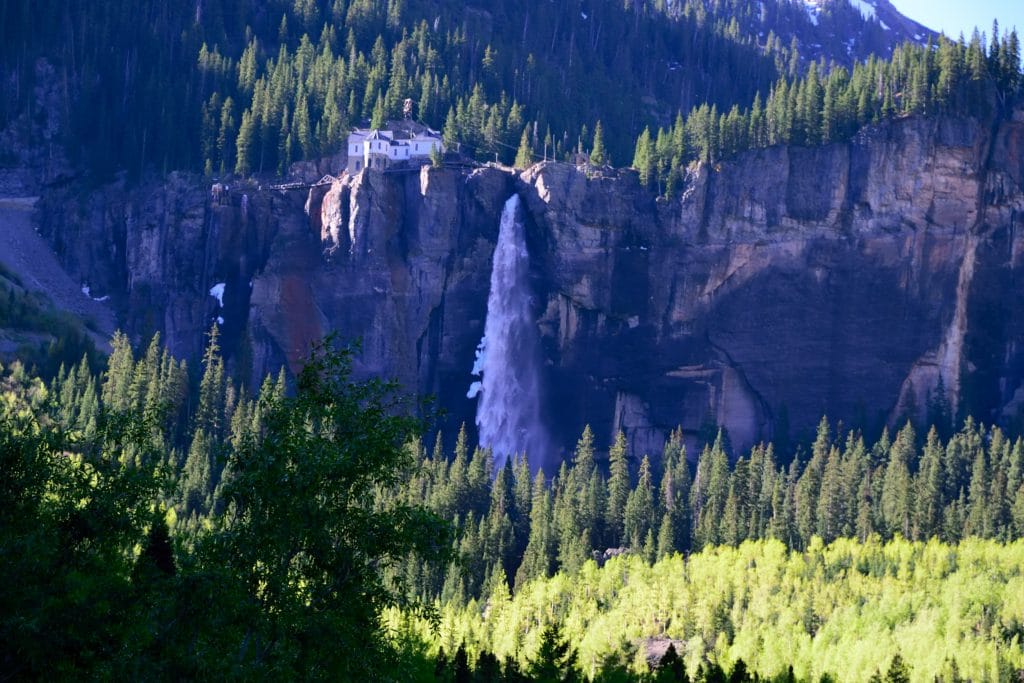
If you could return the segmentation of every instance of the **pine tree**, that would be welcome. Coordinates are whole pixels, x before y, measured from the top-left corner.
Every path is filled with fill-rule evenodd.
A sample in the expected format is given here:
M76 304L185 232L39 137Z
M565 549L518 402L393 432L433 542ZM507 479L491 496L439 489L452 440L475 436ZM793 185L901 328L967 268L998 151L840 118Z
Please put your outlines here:
M657 558L661 559L670 555L677 551L676 540L676 533L671 512L663 513L659 527L657 541Z
M610 165L611 161L605 148L603 129L601 121L596 122L592 147L590 154L590 162L599 166Z
M251 111L247 110L243 114L235 145L236 153L236 160L234 171L237 175L246 176L253 172L254 148L256 140L256 125Z
M627 447L624 433L619 431L609 452L610 464L610 475L608 483L608 492L605 524L608 535L607 540L609 547L619 547L626 542L624 534L624 514L631 487L627 457Z
M372 110L370 126L371 129L381 129L385 128L387 120L387 114L384 97L379 90Z
M531 143L531 138L529 126L527 126L522 133L519 146L514 163L514 167L518 169L525 169L530 167L533 163L534 152Z
M209 509L211 501L210 495L214 487L213 473L211 465L212 451L212 444L206 432L200 429L195 432L182 475L181 479L183 519L188 519L190 515L205 513Z
M908 667L899 653L897 653L892 660L885 676L885 683L909 683L910 679L910 673Z
M221 108L217 144L217 155L219 162L219 171L221 175L225 174L235 167L235 145L237 141L237 134L233 99L229 96L225 100Z
M657 672L655 679L656 683L688 683L685 668L685 663L681 657L677 653L674 643L670 643L665 653L659 662Z
M303 159L313 159L317 151L312 130L307 96L304 90L300 89L296 99L296 105L292 119L292 126L291 135L301 148Z
M208 343L203 358L204 373L200 384L198 405L195 418L196 430L202 430L213 439L220 439L225 411L225 382L223 361L220 354L219 339L219 327L215 322L210 330Z
M842 470L841 455L839 449L834 446L830 450L825 464L818 496L816 515L817 519L816 532L825 542L829 543L842 535L846 520L845 498L842 483Z
M975 458L971 470L971 474L966 522L963 532L964 536L989 537L992 531L990 521L990 497L989 493L990 471L987 456L983 448L977 448Z
M112 352L108 362L108 369L103 382L102 395L103 404L107 409L118 412L123 412L130 409L130 389L134 371L134 359L130 342L126 335L117 330L111 340Z
M906 539L911 537L911 516L913 508L910 467L917 459L915 453L915 432L909 421L898 435L890 450L888 463L885 472L882 490L881 509L887 532L891 534L902 534Z
M942 507L942 465L943 449L936 429L934 425L928 434L916 479L914 502L914 529L913 536L915 540L926 540L938 534L940 530Z
M655 520L654 515L654 493L649 458L645 455L641 462L637 486L629 493L624 510L624 538L627 546L634 549L642 548L648 534L652 532Z
M699 549L705 546L721 543L721 523L728 498L730 478L723 431L719 430L713 445L705 447L698 464L698 474L691 491L692 518L694 526L694 548Z
M467 488L465 505L477 515L482 517L486 512L490 496L491 481L494 465L492 453L490 449L475 448L467 468ZM460 438L465 439L465 424L460 431Z
M523 456L519 456L515 461L513 468L514 480L514 511L512 516L517 542L517 554L521 554L525 547L529 536L531 508L533 497L532 480L527 459Z
M550 623L543 630L539 647L536 654L529 664L528 673L532 680L548 683L567 683L578 680L578 673L576 669L576 652L562 635L560 627L555 623Z
M671 543L671 550L685 550L689 548L690 532L690 475L681 429L675 429L671 434L664 447L662 459L663 474L659 492L659 499L656 508L662 510L662 522L659 528L659 548L661 548L661 530L666 528L665 518L668 517L667 526L673 535L665 541Z
M289 109L286 104L282 110L280 126L278 133L278 174L283 176L286 175L291 164L294 159L294 140L289 125Z
M831 438L830 427L827 417L823 417L819 424L815 441L812 447L812 456L798 482L795 493L796 523L802 547L806 546L817 529L816 513L818 508L818 499L825 467L831 446Z
M739 504L736 492L735 479L729 484L728 493L723 510L718 537L721 543L734 547L738 545L742 539L741 536L741 530Z
M536 578L545 578L551 575L554 557L554 541L552 527L551 496L545 484L544 471L539 471L533 484L533 496L530 515L530 531L529 538L522 561L516 575L515 584L517 589L527 582Z
M632 167L638 171L641 184L646 187L656 178L656 161L654 147L651 137L651 133L649 127L644 129L637 141L633 160Z

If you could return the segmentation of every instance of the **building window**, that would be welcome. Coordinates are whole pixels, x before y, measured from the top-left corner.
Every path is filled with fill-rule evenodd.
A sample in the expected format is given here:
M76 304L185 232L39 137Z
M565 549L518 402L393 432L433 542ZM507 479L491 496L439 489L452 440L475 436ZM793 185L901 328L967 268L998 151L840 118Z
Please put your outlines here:
M356 161L355 165L355 169L357 172L361 170L361 163L360 161Z

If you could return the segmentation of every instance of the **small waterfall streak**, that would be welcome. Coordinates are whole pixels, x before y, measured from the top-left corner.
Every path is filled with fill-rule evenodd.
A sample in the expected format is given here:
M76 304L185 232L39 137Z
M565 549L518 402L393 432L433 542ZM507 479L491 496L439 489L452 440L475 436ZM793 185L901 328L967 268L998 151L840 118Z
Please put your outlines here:
M484 336L478 347L472 373L481 379L473 382L467 395L471 398L478 397L476 420L481 445L492 449L496 467L502 467L506 459L517 454L526 454L534 471L541 465L547 444L547 437L540 416L540 358L538 333L531 312L531 293L529 283L529 259L525 241L525 228L518 215L520 200L514 193L504 205L498 240L494 252Z

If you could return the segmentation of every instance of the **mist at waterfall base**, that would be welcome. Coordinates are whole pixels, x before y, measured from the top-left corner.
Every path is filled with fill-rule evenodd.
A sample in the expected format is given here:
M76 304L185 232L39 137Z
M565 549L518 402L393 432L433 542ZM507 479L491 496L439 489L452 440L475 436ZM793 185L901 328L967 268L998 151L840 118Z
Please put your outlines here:
M478 397L476 421L481 446L491 448L496 467L502 467L508 457L525 454L533 471L541 468L549 445L549 438L541 420L540 403L540 370L541 358L538 333L532 315L529 276L529 259L525 238L525 227L519 216L520 199L514 193L504 205L497 244L494 252L484 336L478 347L472 374L481 378L470 386L468 398Z

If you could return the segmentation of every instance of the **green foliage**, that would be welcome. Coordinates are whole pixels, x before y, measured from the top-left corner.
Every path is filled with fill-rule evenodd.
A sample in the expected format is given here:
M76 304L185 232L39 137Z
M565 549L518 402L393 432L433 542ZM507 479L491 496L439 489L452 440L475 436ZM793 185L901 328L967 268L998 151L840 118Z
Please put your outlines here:
M23 289L18 278L0 266L0 327L15 332L14 339L18 338L17 333L26 333L27 340L20 344L16 356L22 363L47 380L56 376L61 365L73 365L85 356L92 371L99 370L102 357L89 334L80 321L70 314L55 310L52 304L43 296Z
M906 114L964 114L983 117L1009 109L1021 94L1020 49L1016 33L993 35L989 46L977 32L967 41L898 47L887 61L877 58L891 47L880 26L846 5L830 4L812 25L800 4L783 1L706 3L700 0L592 4L584 10L565 2L531 5L505 0L469 6L437 0L205 0L199 4L150 1L68 4L59 0L0 5L0 129L34 116L37 93L52 93L56 114L38 143L51 144L56 130L73 159L103 177L123 168L133 174L178 168L245 175L286 170L292 161L336 154L352 124L401 118L404 99L414 99L416 119L445 132L446 142L481 160L514 163L523 126L532 126L538 151L547 139L547 158L568 159L598 121L590 159L597 165L628 158L639 133L669 124L675 112L690 112L683 127L667 135L652 165L659 192L671 192L690 160L716 161L747 148L781 143L814 144L848 139L864 125ZM812 34L827 53L856 64L851 69L803 57L797 47ZM855 55L839 37L853 31L862 35Z
M971 536L999 539L1020 538L1024 533L1024 440L1009 441L998 428L984 429L970 420L944 444L933 430L922 447L912 427L903 428L893 442L886 434L870 448L857 430L836 436L827 418L822 420L808 454L787 464L777 463L772 446L758 445L731 464L727 438L720 432L702 451L692 475L679 430L671 435L659 459L641 457L638 472L631 475L625 437L617 434L604 460L590 428L585 429L571 458L549 479L541 472L533 479L522 461L498 471L488 496L485 484L471 485L470 471L486 470L487 456L460 437L454 453L446 454L439 444L430 454L419 448L420 469L402 489L402 500L421 500L456 527L459 562L444 570L427 570L409 562L399 573L410 578L410 595L463 605L490 599L498 583L493 577L503 575L517 593L533 580L548 578L559 571L579 576L591 558L629 552L650 562L683 552L759 539L777 539L793 549L809 548L816 538L828 543L841 538L900 537L923 541L935 537L954 543Z
M187 168L249 172L283 169L293 154L307 158L335 153L351 123L400 117L404 98L415 99L417 118L440 130L447 114L466 152L491 159L496 151L507 164L514 158L517 137L528 120L554 132L556 159L570 152L565 143L584 127L602 119L614 156L624 158L636 132L634 103L649 97L649 113L690 109L707 92L721 105L747 100L781 75L777 65L789 62L791 49L774 39L763 44L727 26L737 13L750 29L762 19L751 7L709 7L698 1L633 7L601 2L581 13L578 7L550 2L525 9L514 0L486 3L487 17L438 0L303 0L299 1L205 0L201 3L128 2L70 7L57 0L4 4L0 16L0 63L4 64L0 105L0 129L35 105L33 92L59 84L58 107L67 114L66 143L73 156L95 171ZM807 23L806 16L775 0L765 3L770 14Z
M528 583L508 602L493 604L483 615L478 606L442 606L441 636L426 636L466 642L470 660L483 650L499 658L517 658L526 664L551 661L557 641L575 646L582 676L594 680L635 680L650 675L656 680L684 680L671 674L671 660L652 676L642 649L647 638L667 638L683 644L678 651L687 677L696 680L813 680L865 681L880 669L880 680L1011 680L1024 666L1020 642L1024 614L1024 543L971 539L952 546L937 540L914 542L899 539L884 544L874 537L865 544L844 538L826 546L817 539L803 551L789 551L778 541L745 542L738 547L713 547L684 558L678 554L650 565L637 556L616 557L600 568L590 562L575 577L562 574ZM396 627L417 621L393 611L388 617ZM559 636L539 625L561 623Z
M521 136L519 145L514 162L514 168L525 169L532 165L534 154L529 127L525 127Z
M936 44L925 46L907 44L897 47L889 61L875 57L855 64L851 70L834 64L826 69L812 62L801 77L783 76L769 89L766 98L758 92L749 108L717 109L713 103L701 103L669 128L659 128L656 138L664 144L652 144L653 134L646 128L637 139L633 163L645 186L657 181L659 192L671 193L681 168L695 160L713 164L745 150L783 144L806 146L848 141L865 127L883 120L912 115L940 115L967 116L982 119L1007 113L1020 96L1021 72L1018 41L1015 31L994 39L987 57L983 42L976 31L969 43L951 41L941 36ZM943 392L937 392L937 401L932 408L938 425L948 420L948 405L943 416Z
M647 187L654 178L656 161L655 154L655 150L652 142L649 128L645 128L643 132L637 140L632 166L638 170L641 184Z
M606 165L610 165L611 161L605 148L604 137L602 122L597 121L595 128L592 148L590 154L590 159L592 163L599 166Z
M539 648L534 658L530 661L527 672L531 679L540 683L570 683L577 680L576 661L576 654L568 642L562 637L560 628L555 624L548 624L544 629L541 635Z
M876 668L898 678L897 651L908 675L1002 679L1022 665L1012 643L1024 636L1020 544L1024 531L1024 442L969 420L945 441L932 428L922 443L911 425L868 446L859 432L836 433L824 418L809 449L788 464L776 462L773 446L759 445L732 460L727 436L711 428L692 474L680 429L671 434L659 458L638 453L632 473L625 435L617 434L605 457L591 429L584 428L572 457L550 478L517 459L496 470L489 449L474 448L463 427L450 454L439 435L430 451L418 439L424 425L408 417L389 384L351 380L351 354L323 349L307 364L289 397L283 373L250 396L227 377L214 328L194 387L187 370L154 341L137 357L124 334L115 335L106 373L96 378L86 360L60 371L48 387L17 363L0 373L0 493L12 503L0 512L0 569L25 585L26 597L3 595L3 636L16 647L6 664L29 677L372 677L429 668L437 647L466 655L450 673L499 669L507 679L532 662L557 679L573 668L571 651L585 676L616 680L646 671L635 645L645 636L667 636L687 645L679 650L688 675L713 681L747 674L782 676L791 663L800 678L866 679ZM944 643L938 665L925 658L937 642ZM563 634L541 636L547 624L559 624ZM49 651L74 653L55 660Z
M255 406L227 396L214 334L206 362L181 500L173 490L174 403L185 368L160 353L156 341L137 363L123 335L116 337L98 408L95 384L82 363L74 372L61 373L51 393L16 365L4 379L5 399L0 407L0 572L19 589L0 592L0 637L4 639L3 673L19 678L381 678L417 662L415 650L398 652L379 620L384 607L397 606L428 618L432 611L411 598L390 569L403 561L443 562L450 540L446 526L426 510L393 495L416 463L403 446L420 427L385 383L351 381L351 355L324 348L306 364L293 397L285 397L282 383L267 380ZM228 453L223 478L217 475L211 447ZM188 524L175 523L181 511L189 514ZM210 504L215 491L221 505Z
M0 592L0 634L5 652L0 664L7 676L24 679L57 678L84 678L102 674L112 678L129 674L132 659L144 648L149 634L159 629L155 617L144 606L155 586L133 573L134 547L146 538L146 527L151 521L151 506L166 481L157 467L159 455L150 451L134 465L122 465L126 450L146 447L147 425L143 419L106 413L100 415L95 433L89 438L75 437L55 428L46 417L14 412L8 407L0 412L0 527L0 565L8 587Z
M231 476L221 493L227 510L197 540L198 569L205 577L227 577L241 602L221 606L222 614L234 613L244 627L222 636L249 653L240 665L251 674L290 671L304 678L321 671L335 678L365 677L387 665L390 651L377 617L385 606L410 604L384 582L383 569L411 555L441 559L449 543L443 526L421 508L386 499L374 504L377 492L393 489L406 475L413 462L403 445L418 428L418 422L403 416L401 403L392 394L392 388L379 382L359 383L350 380L351 355L324 347L307 363L298 379L295 397L263 396L261 433L247 435L227 462Z

